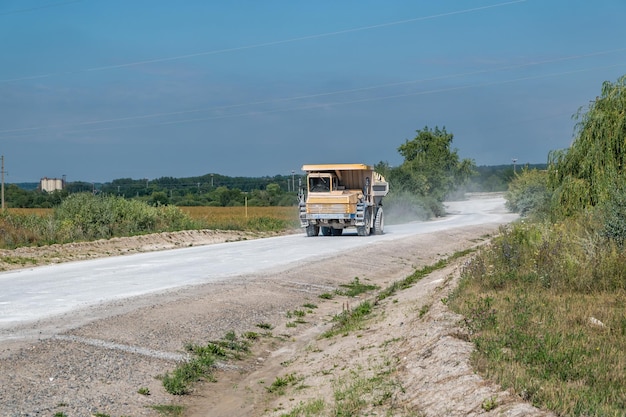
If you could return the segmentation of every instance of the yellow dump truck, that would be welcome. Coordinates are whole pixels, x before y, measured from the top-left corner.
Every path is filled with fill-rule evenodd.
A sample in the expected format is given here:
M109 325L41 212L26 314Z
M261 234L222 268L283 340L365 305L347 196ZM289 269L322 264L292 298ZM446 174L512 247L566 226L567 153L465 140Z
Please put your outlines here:
M366 236L371 233L382 234L384 227L384 216L382 204L382 200L389 190L389 185L381 175L375 172L373 167L365 164L322 164L318 165L303 165L302 170L306 172L306 186L301 187L299 203L299 214L301 226L306 229L307 236L317 236L320 231L326 236L337 236L342 234L345 228L355 227L359 236Z

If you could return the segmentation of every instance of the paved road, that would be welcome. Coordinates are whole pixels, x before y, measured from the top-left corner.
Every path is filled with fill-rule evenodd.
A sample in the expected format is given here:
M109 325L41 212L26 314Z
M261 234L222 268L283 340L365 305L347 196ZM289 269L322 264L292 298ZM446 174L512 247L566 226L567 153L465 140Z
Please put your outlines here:
M510 222L515 216L505 211L503 198L490 197L448 204L449 216L438 220L385 227L385 234L380 236L359 237L349 234L338 237L324 237L308 238L303 234L194 247L46 266L4 273L0 273L0 328L6 328L104 302L157 292L184 286L208 283L236 276L278 268L284 268L291 264L350 250L388 240L398 239L416 234L427 233L480 224Z

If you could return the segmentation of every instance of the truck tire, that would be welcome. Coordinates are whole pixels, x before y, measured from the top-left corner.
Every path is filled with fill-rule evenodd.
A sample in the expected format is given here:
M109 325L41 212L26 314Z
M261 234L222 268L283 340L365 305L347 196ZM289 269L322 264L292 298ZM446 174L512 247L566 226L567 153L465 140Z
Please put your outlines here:
M367 236L370 234L371 230L370 226L371 220L371 210L368 208L366 208L364 222L365 224L362 226L357 226L357 232L358 236Z
M318 235L319 231L319 226L315 225L308 225L306 228L306 232L308 237L313 237Z
M384 216L383 209L382 207L378 207L374 221L373 232L376 235L382 235L384 231Z
M321 231L323 236L331 236L332 232L332 228L330 227L323 226L322 228L321 226Z

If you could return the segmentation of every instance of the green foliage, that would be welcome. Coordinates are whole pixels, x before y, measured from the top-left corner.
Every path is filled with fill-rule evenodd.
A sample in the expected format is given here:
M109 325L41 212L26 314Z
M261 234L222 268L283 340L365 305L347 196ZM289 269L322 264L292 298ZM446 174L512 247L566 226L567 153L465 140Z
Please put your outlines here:
M332 328L322 334L322 338L329 338L337 334L347 333L348 332L361 329L362 324L372 311L373 305L368 301L364 301L352 310L345 310L340 314L334 316L333 319L334 324Z
M267 391L278 395L283 395L285 392L285 390L288 386L297 384L302 378L297 376L294 372L281 377L277 377L269 387L265 387Z
M148 406L158 412L160 415L168 417L181 417L184 411L184 407L179 405L151 405L153 406Z
M41 237L41 231L45 229L44 219L36 215L28 215L10 214L8 211L0 212L0 243L3 248L13 248L21 246L27 246L42 240Z
M254 217L247 220L246 229L254 231L280 231L286 229L288 225L286 221L279 219L271 217Z
M13 214L8 212L0 213L0 247L11 248L22 246L47 244L99 239L105 239L118 236L129 236L148 233L195 229L199 227L198 223L174 206L153 207L138 200L126 200L120 197L94 195L90 193L69 195L54 211L51 216Z
M346 296L350 297L354 297L361 294L379 288L375 285L367 284L362 283L358 277L355 277L353 281L348 284L340 284L339 286L346 289L342 290L337 290L337 294Z
M249 352L250 341L253 337L246 340L239 340L234 332L228 332L221 340L209 342L205 346L200 345L188 344L185 348L192 356L189 360L181 363L170 374L168 371L165 375L161 376L162 383L166 391L173 395L184 395L190 392L191 386L193 383L203 378L213 379L213 366L217 358L232 359L239 359L241 353L245 353Z
M592 102L585 113L581 108L577 115L577 123L575 139L571 147L567 150L553 151L549 156L549 184L554 193L552 208L554 215L558 218L571 215L610 199L615 189L620 188L624 180L626 157L626 76L622 76L614 83L607 81L603 83L601 95Z
M391 171L390 180L400 189L414 193L421 196L430 196L440 203L459 186L465 183L471 177L475 165L473 161L468 159L460 160L456 149L451 149L453 134L447 132L445 128L436 127L432 129L426 128L417 131L417 136L411 141L407 141L397 149L404 159L401 166Z
M601 229L601 233L610 240L616 243L622 250L626 241L626 189L622 185L611 195L608 201L603 202L600 206L598 211L602 224Z
M623 387L626 383L626 376L622 365L626 359L626 278L626 254L615 249L611 242L592 235L593 227L582 219L569 219L564 223L554 225L536 224L517 224L505 231L463 268L460 285L450 297L448 305L464 316L465 327L476 347L474 365L480 371L539 407L549 409L560 415L582 416L589 415L622 415L624 410Z
M51 193L40 191L36 189L32 190L28 190L21 188L14 184L7 184L5 187L5 203L7 208L50 208L57 205L68 195L68 191L66 190L55 191Z
M189 216L172 206L152 207L138 200L126 200L120 197L95 195L88 193L70 195L54 211L54 218L58 225L58 240L63 241L88 240L124 236L155 232L177 230L194 228L194 223Z
M548 176L547 171L529 170L524 169L519 175L515 177L509 185L508 191L506 195L506 207L513 212L520 213L521 216L532 216L541 218L548 215L551 194L548 189Z

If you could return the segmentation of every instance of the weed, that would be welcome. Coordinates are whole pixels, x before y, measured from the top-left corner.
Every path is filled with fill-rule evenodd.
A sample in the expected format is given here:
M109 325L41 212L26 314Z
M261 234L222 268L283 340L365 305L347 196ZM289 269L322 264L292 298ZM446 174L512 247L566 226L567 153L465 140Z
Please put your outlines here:
M311 399L305 403L301 402L294 408L288 413L280 415L282 417L298 417L317 416L322 415L327 406L327 405L323 399Z
M204 346L189 344L185 345L185 350L192 354L192 358L176 367L172 373L168 372L160 377L165 390L172 395L184 395L189 392L191 384L199 379L206 378L213 381L212 369L217 357L228 359L239 359L242 353L249 353L249 340L242 341L238 339L235 333L231 331L226 333L222 340L210 342Z
M318 296L318 297L322 299L325 299L329 300L333 298L335 296L331 293L323 293Z
M430 305L428 304L424 304L420 309L418 314L419 316L419 318L423 318L428 312L430 309Z
M179 405L153 405L149 407L160 413L160 415L168 417L183 417L184 407Z
M525 224L506 230L464 267L458 288L449 297L448 306L465 316L464 323L476 348L473 363L479 372L537 406L548 409L560 415L623 415L624 408L623 391L626 381L623 365L626 361L626 340L621 329L626 315L626 297L623 271L620 279L616 270L624 270L624 256L610 245L603 248L600 241L587 242L589 231L573 233L580 225L569 223L550 226ZM591 318L601 322L603 326L593 325ZM483 406L491 406L487 400Z
M315 304L311 303L306 303L302 306L309 309L315 309L319 307Z
M435 271L445 267L452 261L467 255L475 251L475 249L469 249L457 252L445 259L441 259L432 265L428 265L420 269L413 272L414 273L400 281L396 281L382 291L377 294L376 301L381 301L395 294L397 291L409 288L415 283Z
M250 340L255 340L259 339L260 335L258 333L250 331L246 332L242 335L245 339Z
M138 394L146 396L150 395L150 392L149 388L145 387L142 387L137 390Z
M262 329L268 330L272 330L274 326L269 323L261 322L263 323L257 323L256 326Z
M2 256L4 257L0 257L0 261L5 263L12 264L17 264L23 266L27 264L37 265L37 260L33 258L16 256Z
M338 290L336 291L338 295L342 295L350 297L354 297L363 293L374 290L380 288L375 285L363 284L357 276L351 283L347 284L340 284L339 286L347 290Z
M372 304L368 301L364 301L358 305L354 310L345 310L340 314L334 316L333 320L335 323L331 329L323 333L321 337L328 338L338 334L346 333L350 331L356 330L361 328L362 324L372 310Z
M483 401L481 406L484 411L488 412L493 410L497 407L498 403L497 401L497 397L494 396L486 399Z
M303 379L298 377L297 377L295 373L285 375L284 377L277 377L272 384L268 387L266 387L266 390L271 393L274 393L278 395L284 395L286 387L290 385L294 385Z

